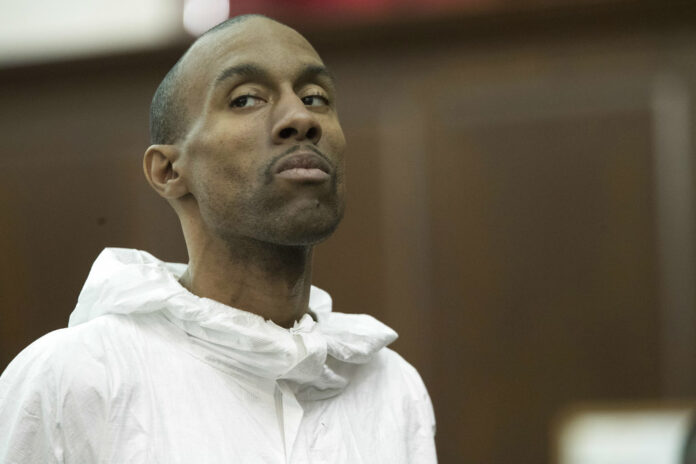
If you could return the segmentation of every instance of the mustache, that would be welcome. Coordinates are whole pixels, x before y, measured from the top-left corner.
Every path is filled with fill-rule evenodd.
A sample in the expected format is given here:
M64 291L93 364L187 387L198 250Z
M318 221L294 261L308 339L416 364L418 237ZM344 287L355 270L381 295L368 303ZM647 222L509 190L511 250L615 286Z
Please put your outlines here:
M299 150L302 148L305 148L310 150L325 160L331 167L332 172L335 172L335 166L333 162L323 153L317 148L313 145L296 145L291 147L278 155L273 157L268 163L265 169L264 174L267 180L272 179L273 175L272 169L278 160Z

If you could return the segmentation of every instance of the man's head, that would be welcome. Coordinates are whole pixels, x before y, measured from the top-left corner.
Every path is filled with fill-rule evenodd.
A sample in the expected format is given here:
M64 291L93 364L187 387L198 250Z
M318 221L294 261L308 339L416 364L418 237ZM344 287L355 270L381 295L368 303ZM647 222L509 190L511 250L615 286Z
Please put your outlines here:
M261 16L242 16L223 23L200 37L169 72L156 92L151 109L151 136L153 145L146 152L144 162L146 176L153 187L173 205L185 229L230 242L241 237L282 245L311 245L328 236L340 222L344 207L343 156L345 141L337 116L333 81L317 53L303 37L291 28Z

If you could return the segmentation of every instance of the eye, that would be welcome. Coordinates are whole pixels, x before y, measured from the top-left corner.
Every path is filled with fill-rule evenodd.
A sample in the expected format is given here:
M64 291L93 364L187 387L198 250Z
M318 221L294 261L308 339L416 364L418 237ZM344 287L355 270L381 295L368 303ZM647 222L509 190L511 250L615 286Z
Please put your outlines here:
M231 101L229 106L237 108L246 108L256 106L263 103L265 101L259 97L252 95L243 95L236 98Z
M301 101L307 106L329 106L329 100L325 96L317 94L309 95L301 98Z

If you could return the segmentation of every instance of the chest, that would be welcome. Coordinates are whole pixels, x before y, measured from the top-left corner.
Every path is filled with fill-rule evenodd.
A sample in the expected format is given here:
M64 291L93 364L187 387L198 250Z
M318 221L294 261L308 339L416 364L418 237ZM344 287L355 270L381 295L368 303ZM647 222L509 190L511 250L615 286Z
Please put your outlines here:
M176 366L162 363L150 368L145 376L124 384L119 392L110 399L108 433L100 454L105 462L196 463L246 462L251 463L340 463L403 462L403 439L398 418L390 412L391 406L350 388L337 396L319 401L298 401L287 388L281 389L275 381L250 379L223 373L194 359L178 359Z

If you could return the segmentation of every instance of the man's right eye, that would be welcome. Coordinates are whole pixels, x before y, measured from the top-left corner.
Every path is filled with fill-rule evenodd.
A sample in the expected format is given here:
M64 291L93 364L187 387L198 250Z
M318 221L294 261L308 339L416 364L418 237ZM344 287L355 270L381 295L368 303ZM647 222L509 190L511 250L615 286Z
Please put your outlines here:
M264 101L260 98L252 95L244 95L233 99L230 103L230 107L241 108L250 107L255 106L262 103Z

